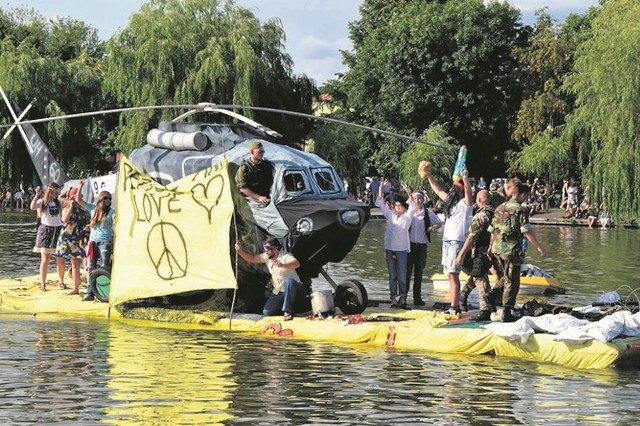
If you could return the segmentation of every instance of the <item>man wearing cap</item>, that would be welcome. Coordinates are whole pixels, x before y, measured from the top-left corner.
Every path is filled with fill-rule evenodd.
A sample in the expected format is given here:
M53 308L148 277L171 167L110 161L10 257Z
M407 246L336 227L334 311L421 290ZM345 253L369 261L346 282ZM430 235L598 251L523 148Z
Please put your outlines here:
M421 163L418 173L424 179L428 179L430 185L435 194L445 203L445 215L446 219L443 234L442 257L441 263L443 267L444 273L448 275L450 286L450 304L449 314L454 315L460 315L459 301L460 285L459 275L460 269L454 262L467 237L468 228L473 209L472 193L467 170L463 168L462 175L462 182L455 181L448 193L443 190L431 174L431 167L426 167Z
M275 238L269 238L264 241L263 248L264 252L260 254L251 254L245 251L240 241L235 242L235 248L238 254L247 262L256 264L265 263L271 275L273 286L273 294L266 302L263 309L263 315L268 316L283 313L285 321L292 320L297 307L298 312L304 311L305 296L304 287L296 271L301 263L291 254L282 249L280 241Z
M243 195L263 204L268 204L270 201L270 191L273 180L273 167L271 162L264 159L264 150L262 142L254 139L249 145L249 158L244 160L236 175L236 183Z
M410 279L413 272L414 277L413 296L414 305L421 306L425 305L421 295L423 272L426 264L427 256L427 247L430 242L430 233L441 226L441 222L437 215L427 208L426 198L424 192L418 191L411 194L416 206L409 230L410 248L408 255L407 280L407 292L410 287Z

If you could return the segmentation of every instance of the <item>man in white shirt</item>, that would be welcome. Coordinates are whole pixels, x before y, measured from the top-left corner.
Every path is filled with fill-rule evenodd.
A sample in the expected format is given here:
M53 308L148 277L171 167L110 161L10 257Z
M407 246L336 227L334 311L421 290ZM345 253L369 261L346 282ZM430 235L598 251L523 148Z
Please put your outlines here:
M466 239L473 208L473 203L471 187L466 168L462 172L462 182L454 182L448 193L444 191L432 176L430 167L423 167L422 162L418 173L424 179L428 179L430 185L435 194L445 203L445 213L446 219L443 234L442 257L441 263L444 271L448 276L450 284L450 304L449 314L454 315L460 315L459 301L460 285L459 275L460 269L454 262Z
M237 252L245 261L256 264L265 263L271 275L273 286L273 294L266 302L263 309L263 315L270 316L281 313L284 313L284 321L292 320L297 306L299 311L301 306L305 301L304 287L296 271L300 266L300 262L291 254L282 249L280 241L274 238L269 238L264 241L263 248L264 252L260 254L250 254L244 250L240 241L235 242L235 248Z

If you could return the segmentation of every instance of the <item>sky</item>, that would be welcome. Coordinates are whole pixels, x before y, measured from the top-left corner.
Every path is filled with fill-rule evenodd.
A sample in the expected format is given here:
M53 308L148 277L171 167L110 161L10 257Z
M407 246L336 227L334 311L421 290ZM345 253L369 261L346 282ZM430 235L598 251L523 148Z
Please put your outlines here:
M349 39L348 23L358 19L359 15L358 10L363 0L236 0L237 4L252 9L257 17L262 21L275 17L280 18L287 37L286 49L294 61L294 73L304 73L319 85L335 77L336 73L345 71L345 67L341 62L340 50L350 50L352 45ZM7 9L15 7L32 7L48 18L69 17L81 20L97 29L100 37L105 40L118 30L126 27L131 14L137 11L144 0L0 0L0 8ZM598 0L510 0L508 1L522 12L523 22L531 24L535 21L535 11L547 6L548 13L555 19L562 20L570 13L582 13L591 6L598 6Z

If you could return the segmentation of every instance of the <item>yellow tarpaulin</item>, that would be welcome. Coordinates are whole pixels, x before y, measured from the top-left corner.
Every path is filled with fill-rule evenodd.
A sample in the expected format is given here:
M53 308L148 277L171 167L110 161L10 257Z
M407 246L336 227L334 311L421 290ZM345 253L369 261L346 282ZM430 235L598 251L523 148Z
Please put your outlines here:
M120 161L120 167L116 193L117 201L113 265L110 292L110 302L112 306L128 300L161 296L195 290L233 288L237 286L231 265L230 256L229 228L233 210L233 206L226 160L222 165L201 171L165 186L156 182L123 157Z

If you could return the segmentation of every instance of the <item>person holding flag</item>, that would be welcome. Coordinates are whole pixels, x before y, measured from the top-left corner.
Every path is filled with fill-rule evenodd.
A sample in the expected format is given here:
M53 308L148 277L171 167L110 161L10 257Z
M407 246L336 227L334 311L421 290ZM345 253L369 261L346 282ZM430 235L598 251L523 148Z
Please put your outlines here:
M444 202L446 219L443 232L442 253L442 264L444 273L448 275L450 286L450 302L449 315L460 315L459 298L460 291L459 266L454 263L467 237L468 229L473 209L473 203L471 186L465 164L466 154L466 146L461 146L454 174L453 184L449 192L445 192L433 177L431 164L427 161L422 161L419 166L418 173L423 180L427 180L435 194Z

